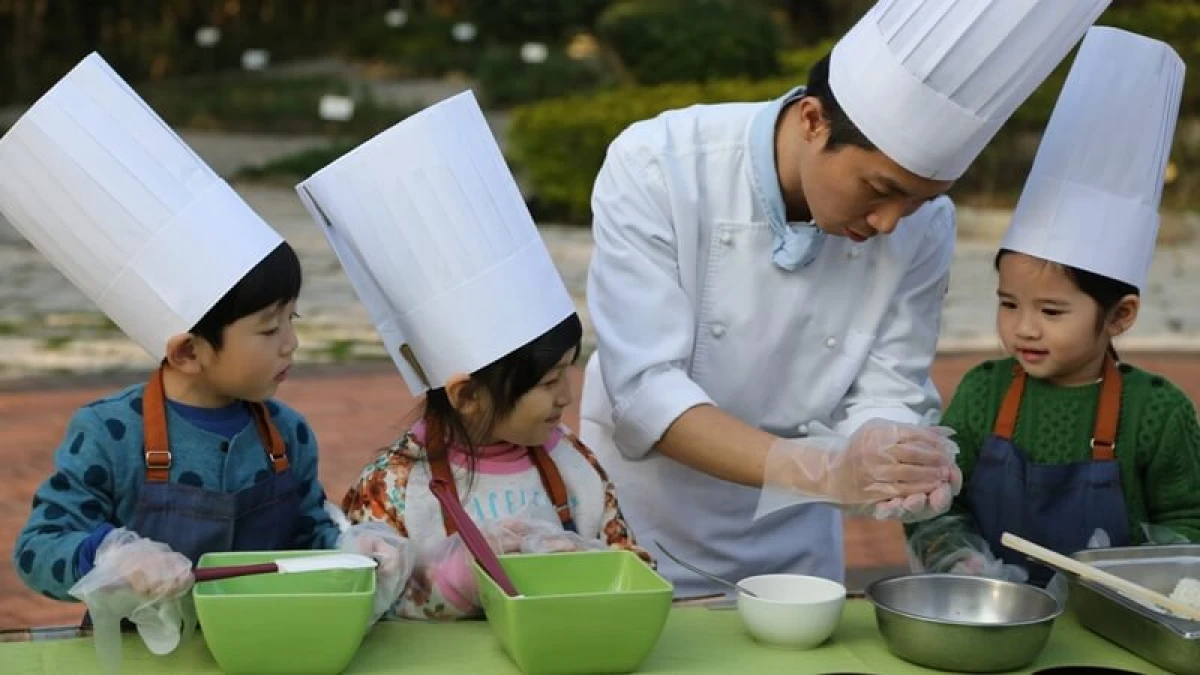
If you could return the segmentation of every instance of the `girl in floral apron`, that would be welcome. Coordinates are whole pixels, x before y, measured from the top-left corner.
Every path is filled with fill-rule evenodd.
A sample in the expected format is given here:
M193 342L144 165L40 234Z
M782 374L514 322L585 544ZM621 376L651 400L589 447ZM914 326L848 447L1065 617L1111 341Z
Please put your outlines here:
M347 493L342 506L353 523L384 523L417 547L418 561L410 582L390 610L393 615L412 618L450 619L479 613L469 553L432 492L430 482L438 478L451 488L499 553L538 552L614 547L638 551L619 510L613 487L591 453L560 421L572 399L567 370L579 356L583 326L473 96L466 92L409 117L301 183L299 193L333 247L412 393L424 397L421 416L400 438L377 454Z

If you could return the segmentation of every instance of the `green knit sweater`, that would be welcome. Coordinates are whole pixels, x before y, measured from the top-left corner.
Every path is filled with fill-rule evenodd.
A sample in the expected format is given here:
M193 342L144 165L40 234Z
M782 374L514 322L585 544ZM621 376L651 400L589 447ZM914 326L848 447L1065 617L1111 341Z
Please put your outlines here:
M1145 543L1144 524L1154 524L1192 541L1200 541L1200 428L1192 403L1182 391L1162 377L1122 363L1122 398L1116 448L1133 544ZM1099 383L1074 387L1060 387L1028 377L1012 441L1036 464L1063 464L1084 461L1091 457L1090 445L1100 390ZM1013 376L1014 362L1012 358L982 363L964 376L941 422L955 431L960 453L957 460L964 476L964 487L943 524L950 524L956 515L971 527L966 498L976 461L986 438L991 434L1003 399Z

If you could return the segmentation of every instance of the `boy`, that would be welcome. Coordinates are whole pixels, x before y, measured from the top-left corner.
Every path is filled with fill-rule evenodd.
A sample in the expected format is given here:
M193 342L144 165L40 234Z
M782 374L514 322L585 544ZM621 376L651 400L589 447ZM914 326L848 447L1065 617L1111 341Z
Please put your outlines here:
M100 57L92 53L58 83L0 140L0 213L161 365L148 381L87 405L75 413L55 457L55 472L36 491L29 520L19 536L13 557L17 572L29 587L56 600L85 599L96 615L93 599L105 600L82 589L101 579L123 579L122 588L147 604L180 597L191 582L191 565L209 551L347 548L380 555L379 575L399 574L404 553L361 527L345 537L324 508L325 496L317 477L317 443L303 416L270 398L287 375L298 342L292 324L303 275L295 252L195 155ZM76 585L91 573L93 583Z

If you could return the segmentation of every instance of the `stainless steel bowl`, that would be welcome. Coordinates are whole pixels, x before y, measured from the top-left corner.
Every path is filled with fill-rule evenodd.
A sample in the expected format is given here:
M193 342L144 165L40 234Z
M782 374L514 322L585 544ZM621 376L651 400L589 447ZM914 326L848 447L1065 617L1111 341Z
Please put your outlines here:
M887 646L894 655L922 666L957 672L994 672L1018 669L1030 664L1044 648L1054 621L1063 611L1052 595L1033 586L984 578L945 574L929 574L894 577L877 581L868 587L866 595L874 604L877 624Z

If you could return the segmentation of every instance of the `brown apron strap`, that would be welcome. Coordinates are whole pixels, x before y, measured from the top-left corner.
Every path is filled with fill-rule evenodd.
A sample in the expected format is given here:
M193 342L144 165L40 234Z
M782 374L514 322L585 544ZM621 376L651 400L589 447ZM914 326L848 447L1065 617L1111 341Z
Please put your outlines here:
M172 462L167 429L166 400L163 382L163 367L161 366L148 381L143 394L143 428L146 471L145 477L148 482L164 482L168 480ZM261 441L269 456L276 474L289 469L289 461L286 455L286 447L264 404L247 402L248 407Z
M1114 359L1110 356L1105 359L1104 373L1091 443L1093 461L1112 461L1115 457L1115 443L1119 424L1122 390L1122 377Z
M1105 359L1104 372L1091 443L1092 461L1111 461L1115 456L1115 443L1120 412L1122 385L1122 379L1115 360L1110 356ZM993 435L1011 441L1015 428L1018 414L1027 376L1024 370L1015 365L1014 375L1004 398L994 426Z
M545 448L538 446L529 448L533 462L538 471L544 489L551 500L564 529L575 529L570 509L568 494L560 472ZM457 488L447 457L443 434L440 424L426 421L426 448L432 479L440 479L448 486L455 499L459 499ZM443 524L447 536L451 536L457 532L456 526L444 507L442 506Z
M543 446L530 447L533 460L538 470L544 488L550 499L564 529L571 531L576 529L572 517L567 490L561 474L549 453Z
M163 381L163 368L160 366L148 381L143 394L143 419L144 453L146 469L145 479L149 482L164 482L168 480L173 458L169 448L166 417L166 402Z
M1014 366L1014 374L1003 401L993 429L993 435L1010 441L1014 433L1021 402L1026 382L1026 372L1018 366Z
M268 453L275 473L281 473L289 468L290 464L286 452L286 448L281 435L273 422L265 405L259 402L246 402L254 421L261 441Z

